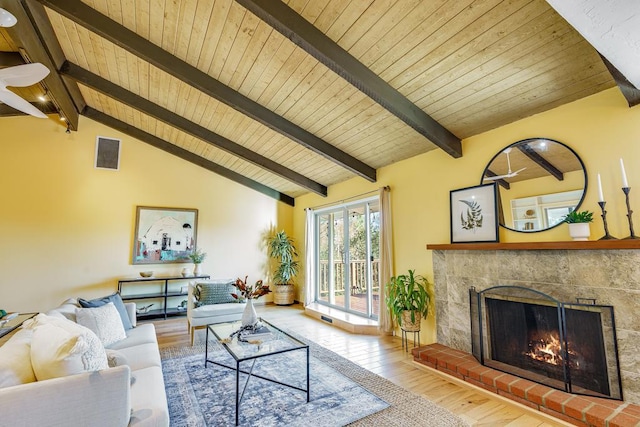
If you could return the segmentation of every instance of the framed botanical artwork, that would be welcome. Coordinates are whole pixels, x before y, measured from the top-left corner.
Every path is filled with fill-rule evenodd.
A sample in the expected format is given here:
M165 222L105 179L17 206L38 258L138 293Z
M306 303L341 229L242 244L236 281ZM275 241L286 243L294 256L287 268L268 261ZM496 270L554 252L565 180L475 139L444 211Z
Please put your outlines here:
M487 242L495 242L499 241L497 206L497 188L495 183L487 184L450 191L451 233L451 243Z
M193 209L137 206L136 216L132 264L180 263L190 262L189 256L196 248L198 210Z

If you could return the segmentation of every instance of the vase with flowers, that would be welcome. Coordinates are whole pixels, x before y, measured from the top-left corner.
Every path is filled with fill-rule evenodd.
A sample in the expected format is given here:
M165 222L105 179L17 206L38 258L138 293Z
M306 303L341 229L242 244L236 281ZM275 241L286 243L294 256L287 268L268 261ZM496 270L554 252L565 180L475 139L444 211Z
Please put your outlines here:
M258 298L271 292L268 285L264 284L262 280L258 280L254 285L247 284L248 275L247 277L246 275L244 281L239 277L234 285L238 289L238 293L231 293L232 297L238 300L246 300L247 304L243 312L241 320L243 328L244 327L257 325L258 321L257 314L253 305L253 300Z
M207 255L206 253L199 248L195 250L190 254L188 256L192 261L194 264L193 276L200 276L202 273L201 267L201 263L203 262Z

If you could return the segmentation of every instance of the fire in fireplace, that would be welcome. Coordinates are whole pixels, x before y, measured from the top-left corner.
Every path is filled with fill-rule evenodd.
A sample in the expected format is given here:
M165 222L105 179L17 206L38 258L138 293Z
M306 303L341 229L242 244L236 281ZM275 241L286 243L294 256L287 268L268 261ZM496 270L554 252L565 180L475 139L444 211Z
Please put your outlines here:
M613 313L613 307L590 304L572 304L559 302L547 295L525 288L510 286L499 286L480 292L470 289L472 316L473 354L485 365L565 391L602 397L622 399Z
M541 335L536 333L532 339L528 344L528 351L524 354L534 360L556 366L561 366L563 362L562 347L560 339L557 331L552 331ZM567 345L567 351L570 356L575 356L575 352L571 348L569 342ZM577 368L577 363L573 365Z

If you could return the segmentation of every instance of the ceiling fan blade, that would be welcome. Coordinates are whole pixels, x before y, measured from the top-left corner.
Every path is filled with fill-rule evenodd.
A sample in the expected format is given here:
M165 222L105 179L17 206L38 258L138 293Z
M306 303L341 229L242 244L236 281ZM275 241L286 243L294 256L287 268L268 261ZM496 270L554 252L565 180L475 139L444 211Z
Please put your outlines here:
M496 176L486 177L482 179L485 181L493 181L498 180L509 177L508 175L498 175L500 176Z
M32 63L0 69L0 82L3 82L5 86L22 87L30 86L39 82L49 74L49 69L41 63Z
M520 169L514 172L513 171L513 176L517 175L518 174L527 168L525 167L524 167Z
M12 92L6 89L2 88L0 91L0 102L7 104L11 107L30 115L40 118L47 118L47 116L31 104L19 96Z

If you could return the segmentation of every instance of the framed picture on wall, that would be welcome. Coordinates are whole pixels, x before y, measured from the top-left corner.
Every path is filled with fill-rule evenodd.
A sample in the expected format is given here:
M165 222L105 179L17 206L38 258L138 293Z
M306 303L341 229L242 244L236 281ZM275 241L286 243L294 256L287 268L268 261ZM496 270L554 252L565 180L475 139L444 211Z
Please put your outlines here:
M189 256L196 248L197 225L198 213L197 209L155 207L137 206L133 246L133 253L132 264L179 263L190 262Z
M494 242L499 242L497 206L497 188L495 183L481 185L450 191L450 201L451 243Z

